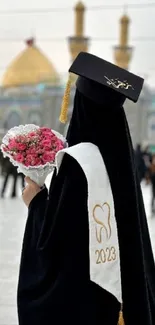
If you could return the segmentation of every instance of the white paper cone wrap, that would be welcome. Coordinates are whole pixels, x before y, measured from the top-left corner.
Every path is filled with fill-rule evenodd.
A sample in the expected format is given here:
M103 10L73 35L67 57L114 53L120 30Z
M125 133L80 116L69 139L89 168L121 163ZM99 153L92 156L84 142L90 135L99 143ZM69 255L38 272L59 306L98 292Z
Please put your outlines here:
M48 175L48 174L52 172L54 168L54 166L47 166L44 168L38 168L28 169L23 166L19 166L21 167L18 167L17 171L19 172L17 173L22 173L26 176L28 177L41 187L44 185L46 178Z

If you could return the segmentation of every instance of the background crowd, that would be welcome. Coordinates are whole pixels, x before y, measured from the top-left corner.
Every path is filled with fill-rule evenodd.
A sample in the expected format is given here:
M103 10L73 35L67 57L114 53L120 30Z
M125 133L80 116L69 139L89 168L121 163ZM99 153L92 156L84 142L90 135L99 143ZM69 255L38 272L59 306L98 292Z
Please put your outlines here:
M139 144L138 144L135 151L135 155L136 165L138 170L139 178L140 182L145 181L146 185L150 185L151 183L152 193L152 198L151 203L152 213L155 213L155 154L150 151L149 146L145 146L144 148Z

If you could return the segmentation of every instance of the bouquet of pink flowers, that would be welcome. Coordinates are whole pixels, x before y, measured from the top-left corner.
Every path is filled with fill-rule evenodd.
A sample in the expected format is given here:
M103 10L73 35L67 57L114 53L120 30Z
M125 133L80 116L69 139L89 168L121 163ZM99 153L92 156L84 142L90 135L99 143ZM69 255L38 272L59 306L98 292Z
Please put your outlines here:
M28 176L40 186L42 186L48 174L52 171L55 166L55 159L57 152L61 150L67 146L66 140L58 132L54 131L49 128L45 127L39 127L33 124L29 124L24 126L22 125L13 128L9 130L2 140L1 150L2 150L4 157L8 156L10 160L14 165L18 167L18 172L22 173L26 176Z

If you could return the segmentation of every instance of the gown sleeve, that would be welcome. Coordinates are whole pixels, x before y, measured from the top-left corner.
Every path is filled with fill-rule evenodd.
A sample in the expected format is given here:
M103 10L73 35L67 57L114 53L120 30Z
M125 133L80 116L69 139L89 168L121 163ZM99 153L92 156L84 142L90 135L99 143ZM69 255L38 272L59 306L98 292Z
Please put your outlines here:
M29 209L28 217L25 229L21 258L18 291L18 295L20 302L26 294L31 301L33 294L35 298L36 290L41 295L40 290L48 272L50 272L50 287L54 284L61 271L66 267L69 271L69 265L78 264L77 260L83 261L84 251L88 253L88 225L87 202L87 185L83 172L77 162L72 158L65 155L61 166L58 175L54 174L51 184L49 198L47 196L47 190L46 188L37 194L30 204ZM89 264L89 254L87 254L87 264Z
M32 200L28 208L28 216L25 230L24 241L25 242L29 239L33 246L37 245L37 241L40 233L45 214L48 196L48 192L46 187L44 187Z

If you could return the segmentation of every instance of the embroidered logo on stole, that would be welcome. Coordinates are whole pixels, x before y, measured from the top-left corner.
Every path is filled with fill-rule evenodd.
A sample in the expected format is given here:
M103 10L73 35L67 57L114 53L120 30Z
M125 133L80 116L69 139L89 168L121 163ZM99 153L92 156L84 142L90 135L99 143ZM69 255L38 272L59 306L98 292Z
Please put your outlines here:
M107 247L104 247L104 246L100 249L96 249L95 253L97 257L96 258L96 264L105 263L114 261L117 257L116 252L116 248L113 246L108 246L108 240L110 239L112 235L111 222L110 217L111 219L111 213L110 206L106 201L102 206L97 204L94 208L93 211L93 217L96 223L96 240L99 244L103 244L104 242L104 237L107 241Z

